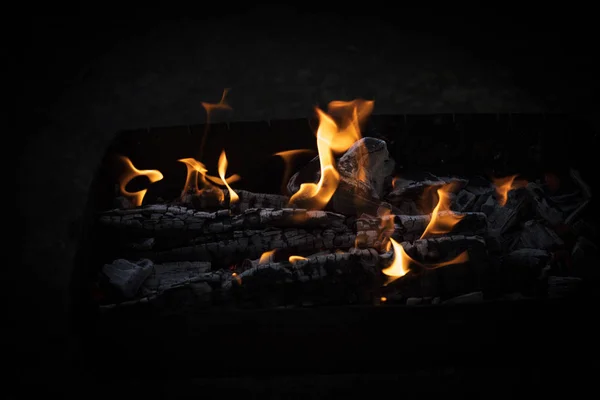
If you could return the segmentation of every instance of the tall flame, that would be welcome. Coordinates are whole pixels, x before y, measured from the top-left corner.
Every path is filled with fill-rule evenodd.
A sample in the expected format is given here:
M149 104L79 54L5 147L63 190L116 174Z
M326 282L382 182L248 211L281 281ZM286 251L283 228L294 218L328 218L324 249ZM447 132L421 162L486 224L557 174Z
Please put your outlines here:
M127 184L137 176L146 176L152 184L153 183L162 180L163 176L161 172L157 170L140 170L136 168L128 157L122 156L118 157L124 162L128 169L128 170L123 173L120 180L120 190L123 195L130 198L130 200L134 206L140 206L147 191L147 188L137 192L128 192L126 189Z
M469 260L468 251L464 251L457 256L450 260L438 263L428 264L421 263L414 260L406 254L403 247L393 239L389 238L394 251L394 258L392 263L389 267L382 270L383 273L391 278L386 284L386 285L403 276L409 271L408 266L411 264L419 265L427 269L434 269L449 265L464 263Z
M321 173L319 183L306 183L301 185L299 190L290 198L290 203L308 203L308 207L314 209L321 209L325 207L335 192L339 183L339 174L335 168L333 152L343 152L347 150L361 137L360 125L364 123L372 111L374 102L358 99L351 101L331 101L328 106L328 114L317 108L316 109L319 120L319 126L316 133ZM364 166L360 165L356 174L358 179L365 179Z
M458 215L450 210L450 201L451 203L450 193L455 189L456 185L455 183L450 183L441 187L437 190L438 198L438 202L432 212L430 221L425 230L421 236L422 239L431 234L442 234L450 232L455 225L465 216L463 215Z
M492 179L495 186L499 206L505 206L507 202L508 196L508 192L512 189L514 189L514 181L518 175L512 175L507 177L497 178Z
M221 179L229 191L230 200L230 204L237 202L239 200L239 196L233 190L229 185L225 176L228 164L225 151L223 150L219 158L218 163L218 172Z
M314 150L308 149L298 149L292 150L283 151L273 154L282 158L285 164L285 168L282 181L282 187L281 189L282 193L286 193L287 191L286 185L291 175L292 168L292 164L291 162L292 158L300 154L307 154L314 153Z
M206 110L206 119L205 130L204 130L200 147L198 158L202 159L205 144L208 133L209 128L211 121L211 116L214 110L229 110L233 109L226 103L226 97L230 89L226 87L223 91L221 99L218 103L211 103L203 102L201 103L202 107Z

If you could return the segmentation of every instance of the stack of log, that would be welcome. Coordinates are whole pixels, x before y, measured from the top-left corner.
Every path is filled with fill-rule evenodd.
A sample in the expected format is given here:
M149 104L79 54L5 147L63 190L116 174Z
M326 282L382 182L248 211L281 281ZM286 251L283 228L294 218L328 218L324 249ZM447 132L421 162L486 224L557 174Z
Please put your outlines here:
M500 206L495 188L489 181L422 174L416 178L393 178L394 162L390 157L384 141L364 137L336 161L341 183L325 210L312 210L296 207L287 196L236 191L240 200L230 203L228 190L224 189L225 203L207 207L208 202L196 195L168 203L119 208L101 212L97 221L98 252L102 255L98 286L106 289L101 309L144 303L159 304L176 299L177 307L256 306L272 307L325 304L425 304L470 302L500 296L550 296L573 292L589 274L589 260L596 256L595 233L587 216L591 200L591 191L575 170L569 175L577 190L571 193L550 193L540 182L531 182L524 187L509 191L506 205ZM451 211L440 212L462 215L461 221L449 232L421 237L432 218L431 212L422 205L423 193L453 183ZM390 246L390 237L399 243L412 260L407 274L394 280L381 272L397 260ZM289 180L288 189L293 194L303 182L316 182L319 178L318 157ZM468 256L459 263L436 268L430 267L447 261L465 252ZM356 175L362 165L367 175L359 180ZM368 151L357 151L360 145Z

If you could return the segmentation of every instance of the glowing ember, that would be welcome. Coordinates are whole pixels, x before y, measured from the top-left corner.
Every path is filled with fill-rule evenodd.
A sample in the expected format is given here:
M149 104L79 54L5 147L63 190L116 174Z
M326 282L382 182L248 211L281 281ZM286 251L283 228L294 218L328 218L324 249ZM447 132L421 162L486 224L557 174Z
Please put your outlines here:
M120 190L122 194L130 199L131 203L135 206L141 206L144 197L147 191L147 188L137 192L128 192L126 189L127 184L136 177L141 176L146 176L152 184L153 183L162 180L163 176L161 172L157 170L138 170L133 164L130 159L124 156L118 156L125 164L128 168L121 177L120 184Z
M386 283L389 284L394 280L403 276L409 271L408 267L409 263L413 261L406 253L401 245L394 240L395 239L390 238L390 243L393 248L394 252L394 258L392 263L389 267L382 270L384 274L392 278Z
M507 202L508 196L508 192L516 187L514 186L515 180L518 175L509 176L500 178L494 178L493 181L494 185L495 185L498 202L500 206L504 206Z
M275 156L279 156L284 160L285 166L282 183L282 187L281 191L285 194L287 191L287 183L291 175L292 169L292 165L291 161L293 157L302 154L310 154L315 152L309 149L298 149L296 150L292 150L282 151L274 154Z
M386 302L387 300L387 298L385 297L381 297L380 300L382 302Z
M223 150L218 161L218 172L221 179L229 191L230 201L231 205L239 200L239 196L233 190L229 185L225 176L228 164L225 151Z
M455 183L450 183L443 186L437 190L438 198L438 202L431 215L431 219L425 230L421 236L421 240L428 235L435 234L444 234L450 232L452 229L464 216L456 214L450 210L450 205L451 199L449 194L455 189L456 185Z
M273 261L274 253L275 255L275 250L269 250L271 251L264 252L261 256L259 260L259 264L263 264L268 263Z
M299 256L290 256L289 258L289 262L293 264L294 263L301 260L307 260L307 258Z
M238 276L238 274L234 272L233 274L232 272L232 276L235 281L239 284L241 285L242 281L240 276Z

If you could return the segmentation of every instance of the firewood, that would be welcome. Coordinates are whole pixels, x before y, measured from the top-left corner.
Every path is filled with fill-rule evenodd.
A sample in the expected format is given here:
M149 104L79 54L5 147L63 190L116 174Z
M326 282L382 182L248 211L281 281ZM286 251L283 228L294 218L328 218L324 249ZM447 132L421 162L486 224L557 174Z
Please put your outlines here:
M249 209L279 209L286 208L290 199L286 196L275 194L271 194L255 193L244 190L236 190L236 192L239 197L238 201L230 205L230 208L236 213L241 213Z
M551 229L536 221L532 220L525 223L523 229L517 239L511 247L510 245L510 250L515 250L525 248L532 248L544 250L554 250L564 245L563 240Z
M203 212L176 206L153 205L133 210L116 209L103 213L99 219L100 225L127 231L134 235L171 236L175 234L184 234L189 237L227 232L243 229L257 229L269 227L328 228L338 231L349 231L345 223L346 218L344 215L323 211L310 211L303 209L284 208L280 209L247 209L238 215L232 215L230 210L221 210L214 212Z
M468 181L464 179L453 177L438 177L429 173L426 178L422 180L416 180L397 178L395 181L394 189L386 196L393 204L401 202L406 199L414 199L420 197L427 188L436 189L450 183L455 184L457 189L460 189L466 185Z
M293 263L287 262L271 262L253 265L239 274L231 274L221 287L226 290L230 289L235 285L247 285L266 277L269 282L289 283L298 282L303 283L314 280L319 280L337 276L357 273L370 275L374 280L379 274L378 266L379 256L377 252L366 249L325 255L313 255Z
M481 207L481 211L487 215L490 234L497 235L502 235L518 223L523 215L527 213L530 202L530 197L525 188L514 189L508 192L508 200L504 206L500 206L494 196L488 196L486 202Z
M331 229L305 231L301 229L282 229L273 228L262 230L254 230L234 231L231 239L176 248L151 254L150 257L158 262L191 260L196 261L209 261L224 266L228 266L240 260L247 258L257 258L266 251L285 248L292 250L296 250L300 253L315 252L324 249L346 249L354 246L355 234L350 232L337 232Z

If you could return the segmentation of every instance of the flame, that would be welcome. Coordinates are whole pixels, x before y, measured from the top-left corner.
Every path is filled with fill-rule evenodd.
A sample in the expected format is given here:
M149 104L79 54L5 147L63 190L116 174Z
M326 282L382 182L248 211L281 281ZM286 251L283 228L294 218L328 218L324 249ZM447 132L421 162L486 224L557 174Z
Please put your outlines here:
M269 250L271 251L267 251L262 254L259 260L259 264L263 264L268 263L273 261L273 257L275 252L275 250Z
M391 278L386 284L386 285L403 276L409 271L408 266L411 264L419 265L427 269L434 269L449 265L463 263L469 261L468 251L464 251L457 256L450 260L431 264L425 264L416 261L407 255L402 246L390 237L390 242L394 250L394 258L392 263L389 267L382 270L383 273Z
M406 253L401 245L394 240L395 239L390 238L390 243L393 248L394 252L394 258L392 263L389 267L382 270L384 274L392 278L388 283L392 282L392 281L405 275L409 271L408 267L409 263L413 261Z
M229 185L225 177L226 171L228 164L225 151L223 150L219 158L218 163L218 172L221 179L229 191L230 199L230 204L237 202L239 200L239 196L233 190Z
M500 206L504 206L507 202L508 196L508 192L513 189L516 188L514 184L515 180L518 175L512 175L507 177L497 178L492 178L493 182L496 188L497 199Z
M338 120L339 130L334 140L330 145L331 150L335 152L344 152L361 138L361 128L365 123L370 115L374 107L374 101L360 99L356 99L351 101L331 101L328 105L328 114L333 118Z
M308 149L298 149L296 150L292 150L282 151L274 154L275 156L279 156L283 159L285 164L285 168L282 183L282 193L287 193L287 183L291 175L292 165L291 161L294 156L301 154L307 154L314 153L314 150Z
M146 176L152 184L153 183L162 180L163 176L161 172L157 170L138 170L133 164L130 159L124 156L118 156L125 163L129 171L125 171L121 177L120 182L120 190L123 195L129 197L134 206L140 206L147 191L147 188L137 192L128 192L126 189L127 184L137 176Z
M382 302L386 302L387 300L387 298L385 297L381 297L380 300Z
M216 110L231 110L232 108L226 103L225 99L230 89L226 87L223 91L221 99L218 103L213 103L201 102L202 107L206 110L206 120L205 129L203 134L198 158L202 159L203 152L209 128L211 117L212 112Z
M233 274L232 272L232 276L235 281L239 284L241 285L242 281L241 277L239 276L238 275L238 274L234 272Z
M301 260L307 260L307 258L300 256L294 256L294 255L289 257L289 262L293 264L294 263Z
M211 178L206 175L207 170L204 164L192 158L178 159L178 161L186 164L187 171L186 182L181 194L182 200L186 194L191 193L195 194L212 193L218 198L219 202L223 202L224 196L222 190L212 185L206 178ZM221 180L220 178L213 178L216 179Z
M451 200L449 194L454 190L457 185L456 183L449 183L437 189L438 198L438 203L432 212L430 221L420 238L423 239L429 234L442 234L450 232L455 225L465 216L463 215L458 215L450 210L450 204ZM445 212L442 214L439 212Z

